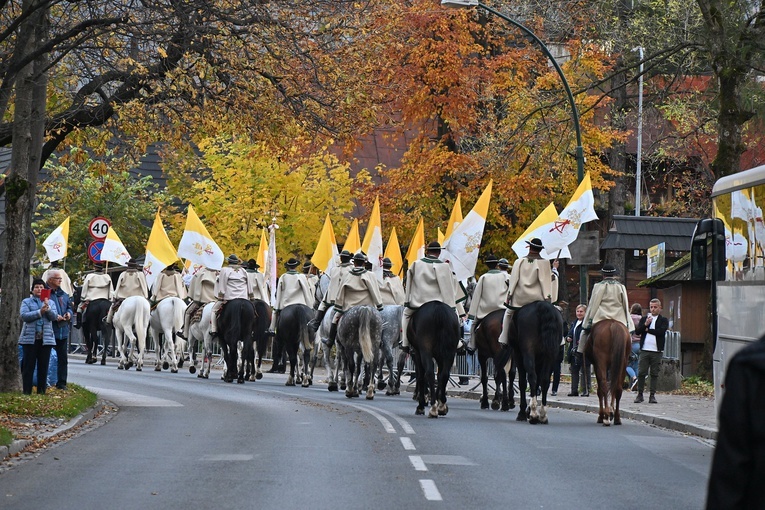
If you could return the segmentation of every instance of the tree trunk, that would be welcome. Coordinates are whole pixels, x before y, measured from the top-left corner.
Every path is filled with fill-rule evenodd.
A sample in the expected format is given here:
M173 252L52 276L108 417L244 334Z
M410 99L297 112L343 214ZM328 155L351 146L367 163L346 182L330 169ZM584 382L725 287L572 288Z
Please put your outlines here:
M18 76L15 83L15 106L13 124L13 141L11 163L6 180L6 248L3 272L3 296L0 311L0 392L20 391L20 375L17 348L21 324L19 315L21 301L29 295L29 271L31 226L34 208L38 173L40 168L46 116L47 61L43 57L26 66ZM32 32L25 48L16 48L20 51L32 52L45 41L48 25L48 9L39 8L19 28L20 32ZM35 0L26 0L23 7L26 11Z
M741 103L741 87L746 77L744 70L734 66L724 66L717 71L719 93L720 109L718 115L718 151L711 166L716 179L721 177L739 172L741 157L746 148L742 141L742 132L743 126L754 114L743 109Z

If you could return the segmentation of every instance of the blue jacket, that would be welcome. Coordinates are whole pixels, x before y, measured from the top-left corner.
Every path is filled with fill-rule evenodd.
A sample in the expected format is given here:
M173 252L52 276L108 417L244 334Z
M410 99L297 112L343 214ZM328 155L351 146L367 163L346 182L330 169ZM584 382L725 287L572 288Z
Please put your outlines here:
M36 323L42 316L43 320L43 345L49 345L56 346L52 323L56 321L58 313L54 300L49 300L50 309L43 315L41 311L43 304L39 298L33 296L23 300L20 309L20 313L23 324L19 340L19 344L34 344L35 340L35 331Z
M73 312L72 301L69 295L59 287L56 291L52 291L50 301L55 303L58 315L64 316L67 312L70 313L70 321L54 321L53 324L54 337L59 340L64 339L68 339L70 332L71 318L74 314Z

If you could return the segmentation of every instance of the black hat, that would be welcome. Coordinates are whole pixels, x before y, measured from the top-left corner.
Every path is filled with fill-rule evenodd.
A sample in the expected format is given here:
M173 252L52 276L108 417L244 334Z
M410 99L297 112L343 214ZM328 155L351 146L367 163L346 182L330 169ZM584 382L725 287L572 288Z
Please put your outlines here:
M529 249L534 249L538 251L540 251L545 248L544 247L540 238L534 238L530 241L526 241L527 246L528 245Z
M441 251L442 248L439 242L435 241L432 241L432 242L428 244L426 250L427 252L432 251Z
M228 256L227 263L231 265L240 263L240 260L236 254L232 254Z
M488 254L485 259L485 263L487 264L496 263L500 262L494 254Z
M310 270L312 263L311 261L305 261L302 267L304 271Z
M339 255L340 255L341 260L348 261L352 256L352 254L347 250L342 250Z
M129 268L137 268L140 266L134 258L132 258L128 261L127 266Z
M363 263L367 261L367 257L361 252L359 252L353 255L353 261L356 262L361 262Z
M248 259L247 263L247 267L250 269L257 269L260 267L256 260L251 258L252 259Z
M391 259L387 257L386 256L383 260L382 266L384 269L388 269L392 268L392 264L393 266Z
M500 258L498 262L498 265L501 267L509 267L509 263L507 259L505 258Z
M368 259L364 264L365 269L369 271L373 270L373 264Z
M292 269L296 268L299 264L299 261L293 257L288 260L285 264L288 269Z
M616 268L611 264L605 264L601 269L601 271L602 275L607 277L610 276L614 276L618 273L617 272Z

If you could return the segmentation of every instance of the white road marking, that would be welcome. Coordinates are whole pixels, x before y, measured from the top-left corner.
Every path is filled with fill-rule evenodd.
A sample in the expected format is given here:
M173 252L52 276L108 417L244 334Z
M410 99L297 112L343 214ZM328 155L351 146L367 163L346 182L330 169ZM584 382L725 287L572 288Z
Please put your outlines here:
M129 407L183 407L183 404L175 401L164 399L118 390L94 387L88 386L88 389L99 395L100 397L113 402L118 406Z
M390 421L374 410L366 406L362 406L351 404L345 404L352 407L366 412L370 414L378 420L383 426L386 432L391 434L395 433L395 429Z
M416 449L410 437L400 437L400 440L405 450L407 450L411 451L416 450Z
M428 471L428 470L421 456L411 455L410 454L409 459L416 471Z
M421 479L419 481L424 494L425 498L430 501L442 501L442 497L434 481L429 479Z
M204 461L249 461L253 459L253 455L243 454L212 454L208 455L205 455L199 460Z
M441 465L468 466L474 466L478 464L462 456L444 455L423 455L421 458L422 462L426 464Z
M406 434L415 434L415 432L411 425L404 419L391 412L378 408L374 408L378 411L382 413L391 417L398 422L402 429Z

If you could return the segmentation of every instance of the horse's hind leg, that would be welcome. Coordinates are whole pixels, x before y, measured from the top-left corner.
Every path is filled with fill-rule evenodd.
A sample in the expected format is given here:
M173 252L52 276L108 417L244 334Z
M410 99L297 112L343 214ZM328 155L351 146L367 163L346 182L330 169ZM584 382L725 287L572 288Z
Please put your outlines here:
M439 416L444 416L448 413L447 396L446 388L449 381L450 371L451 367L439 366L438 371L437 386L436 390L437 398L437 412Z
M310 375L310 365L312 350L305 349L303 353L303 378L302 387L309 387L312 383Z

